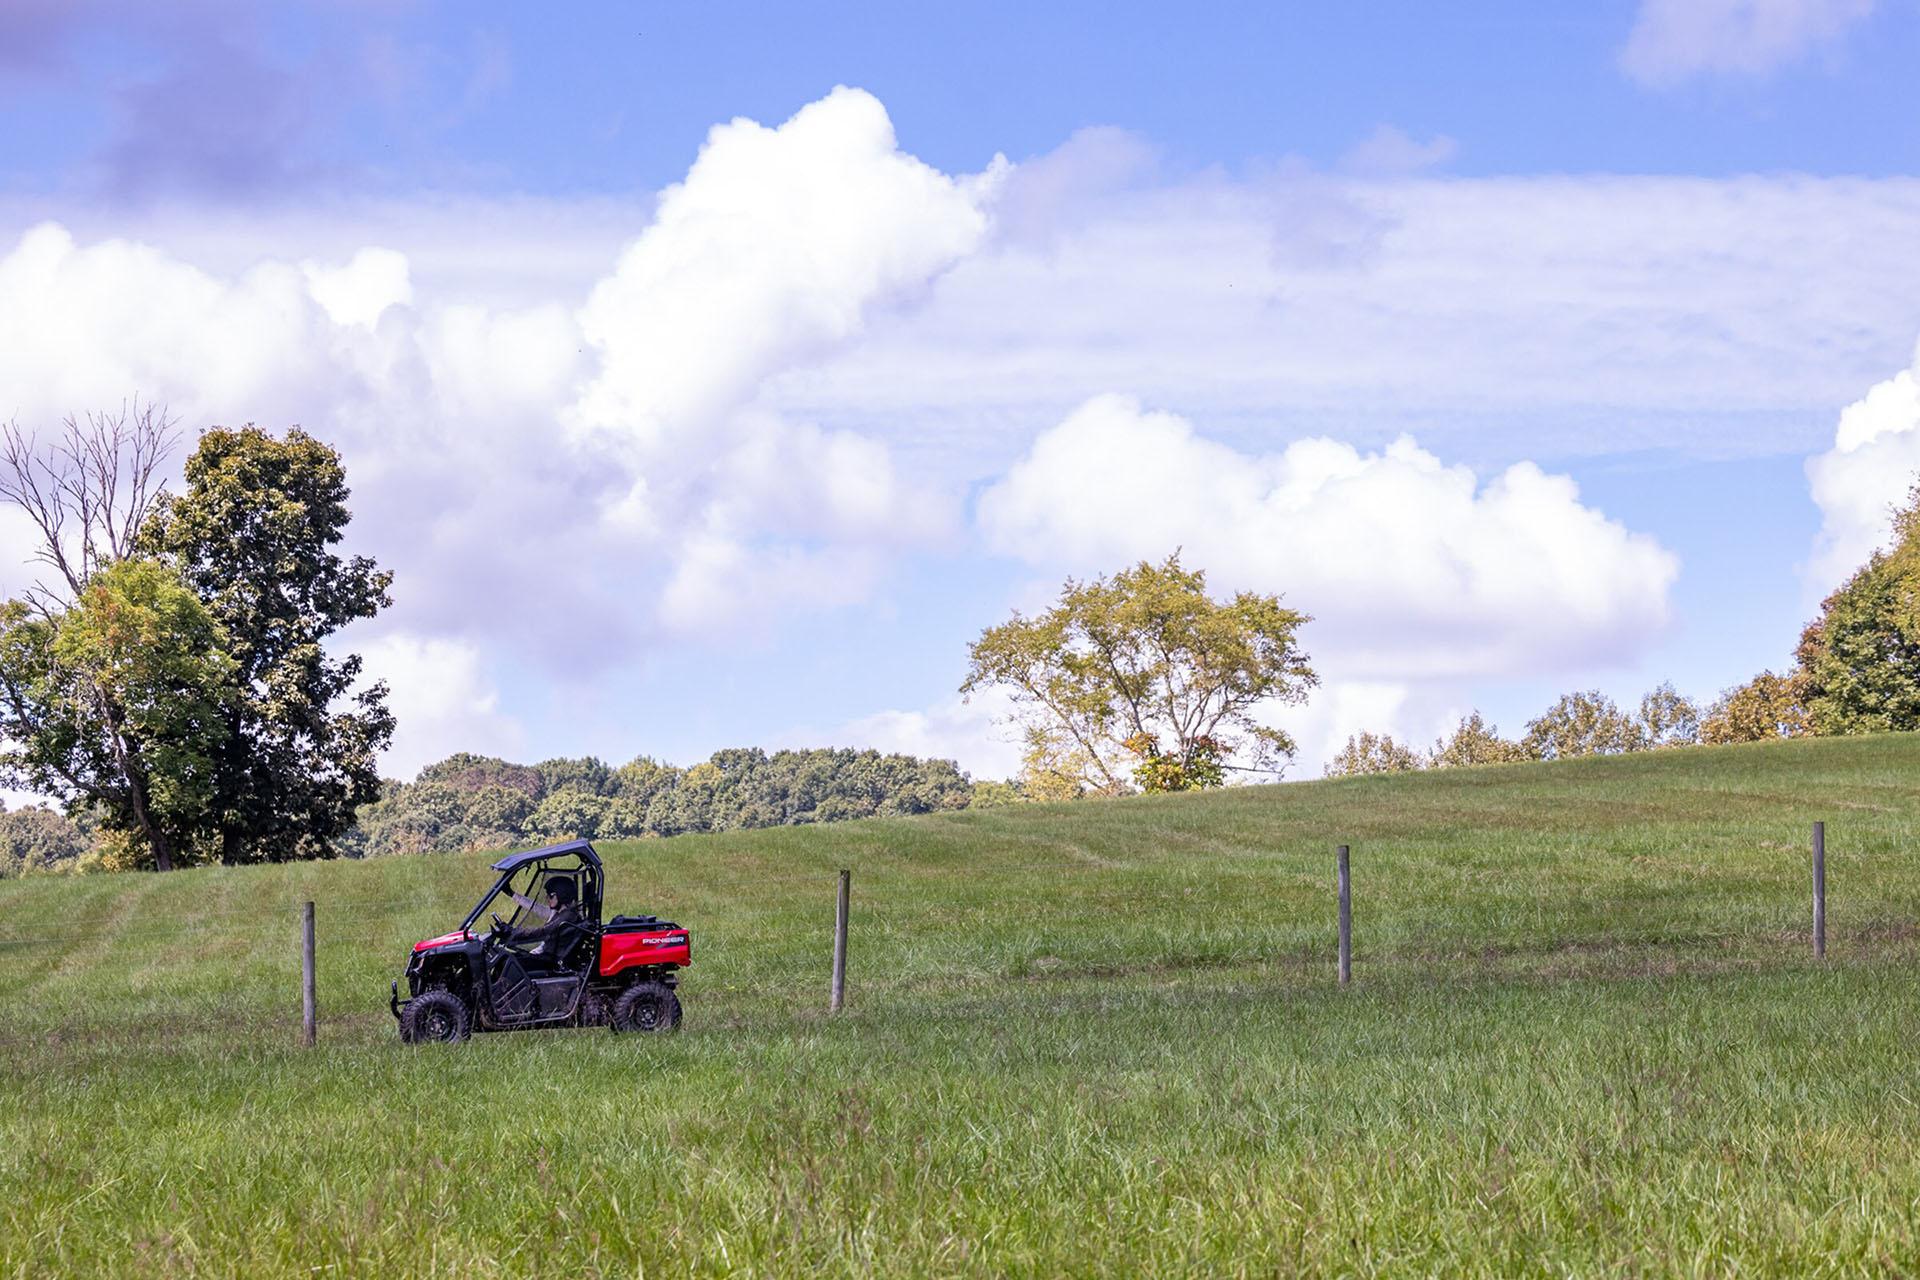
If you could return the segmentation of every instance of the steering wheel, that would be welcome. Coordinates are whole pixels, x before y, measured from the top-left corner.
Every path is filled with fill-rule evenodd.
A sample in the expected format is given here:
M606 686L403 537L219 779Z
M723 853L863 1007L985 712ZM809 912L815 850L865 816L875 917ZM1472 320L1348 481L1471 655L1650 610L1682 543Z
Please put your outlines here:
M492 922L492 928L491 933L495 935L504 935L508 930L509 926L499 917L497 913L490 913Z

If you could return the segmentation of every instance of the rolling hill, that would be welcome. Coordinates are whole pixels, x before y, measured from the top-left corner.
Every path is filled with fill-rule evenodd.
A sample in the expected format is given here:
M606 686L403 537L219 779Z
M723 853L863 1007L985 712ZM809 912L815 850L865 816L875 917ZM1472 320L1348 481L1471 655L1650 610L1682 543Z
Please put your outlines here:
M610 909L656 911L694 929L683 1034L651 1040L588 1031L481 1037L461 1048L400 1046L384 1001L412 940L453 927L489 879L483 854L0 883L0 1274L388 1275L1373 1273L1910 1271L1920 1264L1920 1009L1920 734L1706 749L606 845ZM824 1013L835 869L854 871L849 1011ZM321 1044L298 1048L297 910L318 903ZM1353 847L1355 983L1334 983L1333 845ZM1808 833L1828 822L1830 957L1808 953Z

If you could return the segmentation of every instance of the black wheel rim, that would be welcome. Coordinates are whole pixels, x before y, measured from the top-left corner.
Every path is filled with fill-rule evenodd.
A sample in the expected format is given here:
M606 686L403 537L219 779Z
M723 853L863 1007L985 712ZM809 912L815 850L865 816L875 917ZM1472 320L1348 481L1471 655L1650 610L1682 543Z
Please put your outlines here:
M633 1018L636 1028L645 1031L655 1030L659 1025L661 1017L657 1002L649 1000L638 1002L633 1012Z
M450 1039L453 1028L452 1018L442 1010L434 1010L429 1013L425 1029L428 1038L438 1040Z

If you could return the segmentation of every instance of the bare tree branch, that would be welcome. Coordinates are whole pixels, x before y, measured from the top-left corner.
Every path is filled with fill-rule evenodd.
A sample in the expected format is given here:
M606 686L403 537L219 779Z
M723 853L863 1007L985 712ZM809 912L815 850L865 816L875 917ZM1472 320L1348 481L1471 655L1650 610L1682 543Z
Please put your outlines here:
M11 618L22 608L51 625L76 606L97 572L133 555L141 528L165 491L161 469L179 438L175 423L160 407L134 399L116 411L66 417L60 432L47 446L13 421L0 428L0 500L22 509L41 537L33 559L55 571L26 590L20 603L7 606ZM161 870L174 866L170 842L150 811L150 774L129 734L127 713L94 672L76 671L89 693L70 702L71 730L83 740L102 734L113 762L91 779L55 744L29 766L59 778L77 793L105 801L111 792L123 792ZM14 738L29 736L45 723L23 690L9 677L4 691Z
M106 564L131 555L142 525L165 492L161 469L181 436L176 423L162 408L136 398L115 412L89 412L83 420L69 415L56 438L43 448L35 434L12 422L0 427L0 500L22 509L38 530L41 543L32 559L55 570L65 590L38 580L25 595L30 605L45 616L76 599L96 571Z

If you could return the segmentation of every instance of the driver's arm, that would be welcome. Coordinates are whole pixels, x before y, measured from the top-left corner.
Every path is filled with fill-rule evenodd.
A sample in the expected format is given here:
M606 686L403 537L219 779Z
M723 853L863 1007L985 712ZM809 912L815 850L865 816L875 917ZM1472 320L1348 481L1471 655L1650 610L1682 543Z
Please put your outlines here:
M553 916L553 910L545 905L517 892L509 890L507 895L524 909L540 919L543 923L550 922Z
M540 927L513 931L509 940L517 944L538 944L561 937L567 930L580 927L580 916L576 908L568 907L554 914L550 922Z
M529 945L542 943L557 932L562 926L562 922L550 921L542 925L508 929L505 940L516 945ZM549 917L553 914L550 910Z

